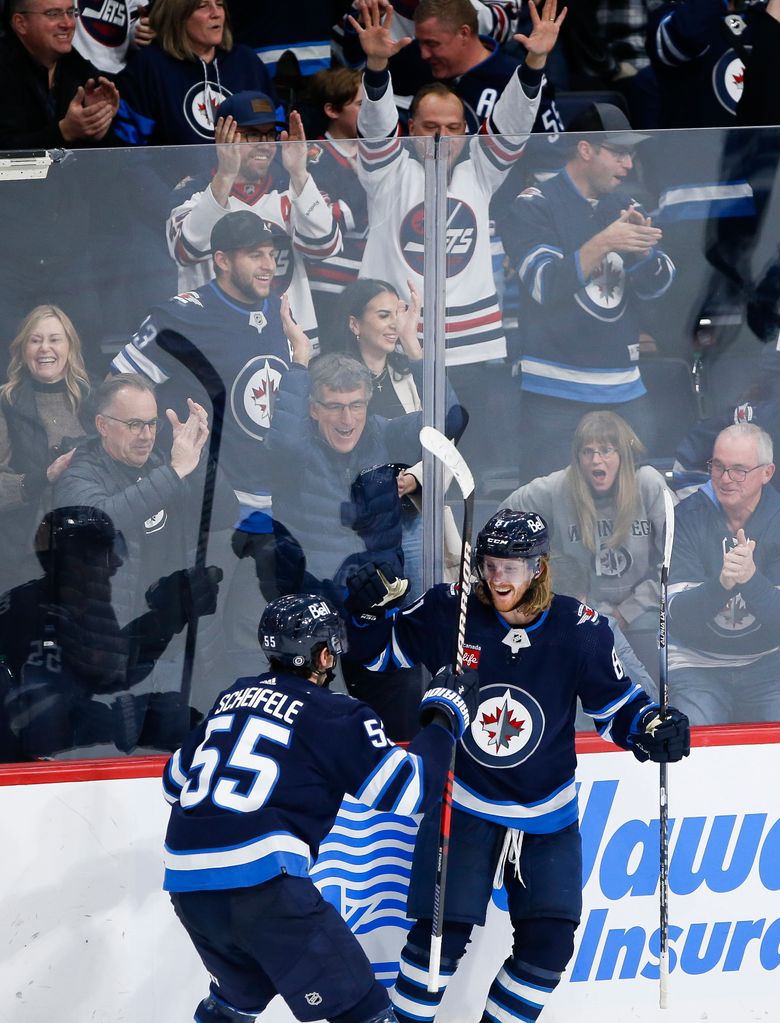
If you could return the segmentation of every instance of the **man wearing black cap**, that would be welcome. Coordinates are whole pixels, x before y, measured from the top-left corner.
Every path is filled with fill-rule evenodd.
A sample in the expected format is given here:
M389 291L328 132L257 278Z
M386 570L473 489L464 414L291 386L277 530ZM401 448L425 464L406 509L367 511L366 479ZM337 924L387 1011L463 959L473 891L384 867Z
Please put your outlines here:
M242 515L232 544L240 557L251 554L262 576L261 564L272 536L271 502L265 444L281 379L297 356L293 346L306 341L300 332L293 332L289 342L282 317L289 317L289 303L275 296L271 289L276 267L274 235L262 219L247 209L226 214L214 225L208 245L213 256L215 278L198 289L180 294L154 309L112 363L112 372L138 372L151 380L162 393L161 402L178 409L184 397L197 393L205 408L212 409L216 387L225 395L224 418L220 426L213 412L214 430L220 430L219 464L237 495ZM216 379L203 362L203 356L216 372ZM260 608L249 608L255 618Z
M188 197L173 209L167 223L168 250L178 266L180 290L196 289L212 276L211 230L226 211L248 210L267 221L275 235L277 268L273 291L288 294L293 315L317 349L317 324L303 257L325 260L342 249L341 233L329 207L307 170L307 145L299 113L291 112L289 132L279 131L273 101L263 93L246 91L233 94L218 107L215 134L218 164L212 178L186 179L176 191ZM277 147L281 149L282 163L289 176L289 186L285 188L273 168ZM276 140L287 141L287 145L276 147Z
M512 205L509 229L504 232L505 246L525 292L520 321L524 435L523 479L529 479L565 467L572 435L583 414L604 407L625 417L643 441L647 439L652 420L639 370L639 303L663 296L674 276L674 266L659 247L663 233L621 187L633 167L636 147L648 137L632 131L622 111L608 104L594 104L573 121L566 136L571 152L563 170L544 184L524 190Z

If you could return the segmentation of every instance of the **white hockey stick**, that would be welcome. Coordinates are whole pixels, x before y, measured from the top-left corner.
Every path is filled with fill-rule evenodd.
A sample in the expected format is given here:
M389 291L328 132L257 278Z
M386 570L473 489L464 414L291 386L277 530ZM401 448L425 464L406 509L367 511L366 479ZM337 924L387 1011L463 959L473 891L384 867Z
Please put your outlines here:
M660 763L659 802L660 858L659 873L660 930L659 977L659 1005L661 1009L667 1009L669 968L668 901L669 892L668 877L668 775L666 763ZM668 708L667 594L668 579L674 536L674 506L670 492L666 488L663 493L665 509L665 533L661 581L659 627L659 673L661 718L665 718Z
M458 615L454 670L456 674L462 673L463 668L467 603L471 588L471 537L473 526L474 494L474 478L464 459L451 440L432 427L423 427L420 432L420 443L447 467L456 479L464 500L464 510L459 583L460 601ZM438 991L442 943L444 899L449 855L452 801L456 747L454 743L442 800L432 918L432 928L427 990L433 992Z

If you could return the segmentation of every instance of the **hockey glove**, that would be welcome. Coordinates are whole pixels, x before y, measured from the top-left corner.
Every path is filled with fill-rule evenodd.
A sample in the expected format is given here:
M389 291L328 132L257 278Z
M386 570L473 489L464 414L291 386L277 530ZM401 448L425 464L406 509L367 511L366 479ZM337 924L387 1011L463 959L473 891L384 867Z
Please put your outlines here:
M650 707L640 717L635 730L629 733L628 738L629 747L636 758L641 762L649 760L658 763L676 762L690 754L690 734L689 721L686 715L669 706L665 717L661 719L659 707Z
M359 614L389 605L403 597L409 585L408 580L396 577L394 570L387 562L368 562L355 572L347 581L348 594L343 604L352 614Z
M217 565L204 568L180 569L160 579L146 591L146 600L149 608L157 613L162 627L174 634L182 630L189 621L215 612L219 584L224 576L222 571Z
M457 741L469 726L478 706L479 678L476 671L467 668L460 674L455 674L450 667L443 667L435 675L420 704L419 713L420 722L424 726L435 720L447 726Z

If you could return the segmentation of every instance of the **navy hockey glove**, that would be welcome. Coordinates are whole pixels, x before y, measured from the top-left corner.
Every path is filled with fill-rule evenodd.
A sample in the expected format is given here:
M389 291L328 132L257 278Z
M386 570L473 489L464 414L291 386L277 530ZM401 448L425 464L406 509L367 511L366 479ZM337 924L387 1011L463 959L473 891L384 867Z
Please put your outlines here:
M174 633L181 631L190 620L215 613L219 583L223 577L222 569L216 566L211 566L204 568L180 569L160 579L146 591L146 601L151 610L157 612L161 626Z
M396 477L397 473L395 464L384 464L362 470L352 484L350 490L351 501L343 503L341 507L341 519L343 525L350 527L360 534L368 533L373 535L384 536L395 527L400 529L401 503L397 488Z
M689 721L686 715L672 707L668 708L665 718L661 719L659 707L650 707L642 714L634 731L630 732L627 738L629 747L636 758L641 762L649 760L658 763L676 762L690 754L690 734Z
M408 580L396 577L395 570L386 562L368 562L355 572L346 582L348 594L344 602L345 607L353 614L369 612L373 609L387 606L402 598L408 588Z
M446 724L457 741L469 726L478 706L479 679L477 671L467 669L456 675L450 667L443 667L435 675L420 704L419 713L420 722L424 726L437 719L437 723Z

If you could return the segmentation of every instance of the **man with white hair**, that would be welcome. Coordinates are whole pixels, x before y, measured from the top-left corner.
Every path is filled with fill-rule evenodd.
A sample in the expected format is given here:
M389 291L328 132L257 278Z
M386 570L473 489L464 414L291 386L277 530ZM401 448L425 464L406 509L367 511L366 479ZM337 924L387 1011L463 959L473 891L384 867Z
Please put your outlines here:
M670 688L674 703L697 725L780 719L780 494L769 484L775 469L770 435L753 423L731 425L718 434L709 463L710 481L677 506L669 592L669 642Z

